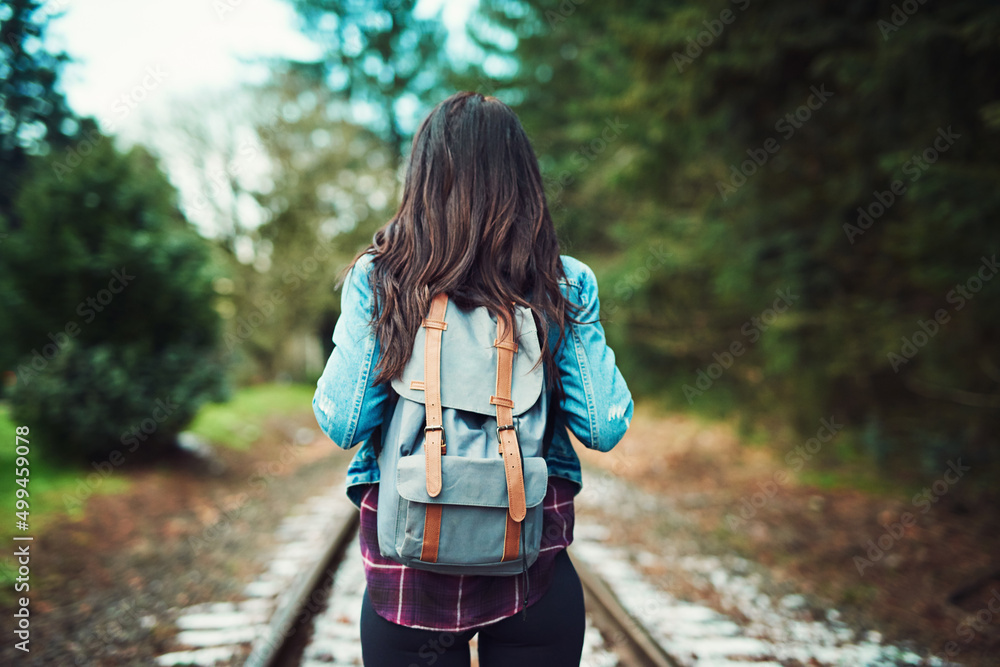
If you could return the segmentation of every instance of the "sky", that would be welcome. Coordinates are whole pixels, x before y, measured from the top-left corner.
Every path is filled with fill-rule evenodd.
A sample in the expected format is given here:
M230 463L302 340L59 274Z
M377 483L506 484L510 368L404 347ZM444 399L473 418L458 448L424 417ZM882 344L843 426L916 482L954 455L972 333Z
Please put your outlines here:
M284 57L307 60L319 57L321 49L298 30L298 18L287 0L50 0L43 9L54 16L48 27L47 47L53 51L63 50L76 62L66 65L60 82L71 107L79 116L95 116L103 133L114 136L121 147L136 143L145 144L162 158L161 164L181 194L181 203L190 220L206 235L214 235L219 229L211 211L192 202L204 201L209 192L191 165L190 149L175 134L170 122L178 109L197 108L203 97L237 101L239 96L226 97L226 91L235 91L242 83L261 82L268 76L264 66L250 62L258 57ZM418 0L417 15L432 15L440 9L449 34L449 50L463 48L464 22L479 0ZM260 221L252 206L241 206L239 216L251 227ZM263 157L246 166L245 173L261 175L268 170ZM235 106L231 117L239 117Z
M275 56L306 59L318 56L319 48L297 30L297 16L286 0L171 0L162 3L151 0L49 0L44 9L52 14L65 13L50 22L49 46L63 49L77 61L65 68L62 84L72 108L81 115L93 115L108 130L131 141L144 141L151 130L143 117L168 106L171 101L189 99L203 91L221 91L243 82L259 81L267 74L262 68L243 61L248 58ZM453 33L458 32L477 0L419 0L418 13L432 13L442 7L444 21Z
M172 99L187 99L201 91L230 88L240 81L260 80L262 71L240 61L243 56L284 56L307 58L318 53L318 48L294 29L295 16L289 6L280 0L172 0L168 2L125 0L50 0L50 5L62 6L66 14L52 21L49 28L50 44L63 48L76 62L65 68L62 83L72 108L81 115L94 115L104 130L142 142L142 115L166 107Z

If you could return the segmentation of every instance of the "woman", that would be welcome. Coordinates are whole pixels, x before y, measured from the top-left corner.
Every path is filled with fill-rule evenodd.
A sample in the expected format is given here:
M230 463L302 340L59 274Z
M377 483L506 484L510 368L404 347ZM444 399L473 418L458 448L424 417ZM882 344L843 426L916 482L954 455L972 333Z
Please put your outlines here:
M422 123L414 139L401 205L345 275L341 313L333 335L334 348L312 400L319 425L344 449L362 443L347 472L347 495L361 510L360 538L368 584L362 606L361 635L365 664L371 667L468 666L470 639L477 633L482 667L579 665L585 624L581 584L564 548L572 542L574 497L582 487L580 463L567 434L567 428L587 447L607 452L624 436L634 407L600 323L596 278L586 264L562 255L545 199L537 159L513 110L495 98L464 91L441 102ZM392 401L390 381L401 374L432 297L443 292L459 307L486 306L493 315L511 318L513 303L531 309L539 332L547 386L558 408L550 415L555 427L545 455L550 478L544 503L541 554L528 571L528 587L516 576L448 575L410 568L380 556L376 525L379 472L373 434L384 421Z

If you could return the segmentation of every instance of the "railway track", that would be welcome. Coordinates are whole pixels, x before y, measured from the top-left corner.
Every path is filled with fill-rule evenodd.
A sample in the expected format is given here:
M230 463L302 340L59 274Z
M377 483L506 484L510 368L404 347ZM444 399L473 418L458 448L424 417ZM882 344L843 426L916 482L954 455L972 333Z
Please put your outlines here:
M355 510L347 513L330 535L327 548L309 571L285 592L266 630L254 643L245 667L292 667L300 664L302 653L309 638L308 627L309 621L327 604L339 566L352 539L357 532L359 515Z
M310 570L297 578L294 585L283 591L268 624L257 636L245 665L249 667L296 667L310 665L340 665L361 664L356 613L360 610L360 596L364 585L356 539L358 516L355 511L345 515L335 530L330 531L327 549ZM583 664L610 667L681 667L663 651L636 620L628 614L605 583L580 559L572 558L584 587L588 618L588 633ZM615 658L608 653L608 647L615 652ZM337 605L332 614L327 614L333 605Z
M836 610L827 610L825 621L810 620L800 609L802 596L789 595L775 601L760 591L744 573L747 564L726 563L709 556L679 558L667 549L648 550L652 545L614 545L600 516L576 523L574 541L569 551L584 588L588 616L581 667L736 667L750 663L764 667L807 664L908 665L942 667L948 663L933 656L923 656L858 634L837 619ZM245 588L243 601L199 604L181 610L174 624L180 631L171 643L176 649L157 658L158 666L340 667L362 665L359 635L360 602L365 588L363 565L356 539L358 513L338 487L310 499L288 515L272 536L277 548L261 574ZM713 589L727 605L745 616L740 621L703 604L676 599L646 578L635 566L642 562L684 567L682 575ZM636 490L622 487L619 508L638 502ZM635 509L646 513L663 510L640 502ZM420 665L434 665L433 655L421 656ZM580 507L585 510L588 496L580 494ZM617 488L605 483L605 496ZM592 565L600 563L600 577Z
M583 584L587 612L591 615L622 658L625 665L647 667L682 667L679 663L658 645L648 632L623 606L605 582L587 565L581 559L573 557L572 546L570 556Z

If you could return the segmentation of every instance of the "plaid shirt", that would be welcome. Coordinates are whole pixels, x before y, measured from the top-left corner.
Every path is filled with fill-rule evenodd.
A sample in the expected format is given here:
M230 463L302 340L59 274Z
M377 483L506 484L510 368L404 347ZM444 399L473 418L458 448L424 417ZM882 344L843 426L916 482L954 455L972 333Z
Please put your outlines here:
M376 511L378 498L378 484L372 484L364 492L361 505L359 538L364 564L369 597L377 613L391 622L410 627L433 630L460 631L488 624L512 616L522 609L523 576L449 575L409 567L383 557L378 546ZM540 553L535 563L528 569L527 606L533 604L547 592L551 582L553 561L560 550L566 548L573 540L575 483L559 477L549 477L547 492L543 502L543 525Z

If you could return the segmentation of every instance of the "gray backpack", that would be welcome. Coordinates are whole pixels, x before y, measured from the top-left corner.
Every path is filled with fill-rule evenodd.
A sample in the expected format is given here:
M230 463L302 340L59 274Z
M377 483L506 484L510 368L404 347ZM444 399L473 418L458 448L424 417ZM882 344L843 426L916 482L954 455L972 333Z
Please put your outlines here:
M377 520L379 546L382 555L405 565L447 574L515 575L526 571L537 559L542 529L542 503L547 491L548 473L543 451L549 397L545 389L539 341L530 309L516 307L518 342L483 306L467 311L449 307L446 294L433 298L428 314L416 336L412 355L401 376L391 383L398 397L389 423L384 426L379 457L380 478Z

